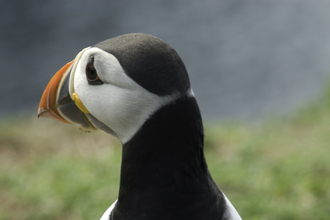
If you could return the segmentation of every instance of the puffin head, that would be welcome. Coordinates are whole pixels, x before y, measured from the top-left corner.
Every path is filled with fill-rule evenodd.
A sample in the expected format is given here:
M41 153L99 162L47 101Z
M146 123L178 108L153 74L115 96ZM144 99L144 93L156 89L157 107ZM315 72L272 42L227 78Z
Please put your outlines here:
M123 143L129 141L149 117L162 107L183 96L193 96L187 72L184 64L174 49L168 44L156 37L144 34L128 34L106 40L95 45L84 49L77 55L75 59L67 64L54 75L45 89L40 102L38 112L38 117L50 118L75 125L82 130L90 132L99 129L116 136Z

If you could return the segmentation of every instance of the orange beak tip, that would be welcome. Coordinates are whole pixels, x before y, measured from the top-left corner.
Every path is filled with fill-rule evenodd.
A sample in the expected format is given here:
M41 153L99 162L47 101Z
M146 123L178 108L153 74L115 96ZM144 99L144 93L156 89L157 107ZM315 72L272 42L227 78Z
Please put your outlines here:
M39 118L43 116L41 115L45 112L44 108L39 107L38 109L38 113L37 117Z
M42 117L47 118L51 117L48 115L51 113L48 112L47 114L47 111L43 109L40 109L39 107L38 112L38 118Z

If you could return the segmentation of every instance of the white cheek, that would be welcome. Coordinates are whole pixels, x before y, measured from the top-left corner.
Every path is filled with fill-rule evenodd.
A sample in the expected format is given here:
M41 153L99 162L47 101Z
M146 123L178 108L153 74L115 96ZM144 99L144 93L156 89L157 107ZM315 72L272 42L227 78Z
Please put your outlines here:
M111 71L105 76L112 79L113 84L105 83L101 85L89 85L84 72L83 61L78 62L74 78L74 89L87 109L94 117L114 131L118 136L120 140L124 143L129 140L142 125L146 119L164 103L164 99L147 91L137 84L125 74L123 70Z
M142 90L130 90L118 87L108 84L102 85L94 89L92 94L87 94L83 97L87 100L82 100L86 107L94 117L105 124L115 132L123 143L129 140L149 117L155 111L162 105L161 99L157 96ZM89 98L85 98L89 95Z
M77 65L76 71L74 77L74 89L82 102L89 112L97 119L115 132L122 143L126 143L139 129L143 124L157 109L178 98L181 94L176 94L163 97L158 96L146 90L126 75L118 61L114 56L96 48L91 48L86 51ZM87 59L92 53L95 57L95 64L99 77L104 83L100 85L89 85L85 73L85 64Z

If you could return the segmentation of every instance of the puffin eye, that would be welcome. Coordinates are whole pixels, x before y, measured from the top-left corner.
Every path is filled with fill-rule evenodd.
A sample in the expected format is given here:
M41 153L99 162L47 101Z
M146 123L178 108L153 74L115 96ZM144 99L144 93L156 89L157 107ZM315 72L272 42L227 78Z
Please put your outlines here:
M90 81L94 81L98 79L98 76L94 67L95 66L86 66L86 75L88 80Z
M86 77L90 85L99 85L104 83L100 80L100 79L94 66L94 56L91 56L88 60L88 64L87 62L85 73L86 71Z

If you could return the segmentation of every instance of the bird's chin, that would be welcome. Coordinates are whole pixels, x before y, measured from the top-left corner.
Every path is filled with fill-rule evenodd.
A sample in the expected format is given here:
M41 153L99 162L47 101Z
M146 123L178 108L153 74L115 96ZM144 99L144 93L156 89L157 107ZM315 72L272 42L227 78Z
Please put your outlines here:
M75 60L78 62L80 57L78 57L72 61L68 63L57 72L52 78L45 89L39 104L38 113L38 117L51 118L62 122L71 124L75 126L84 131L91 132L97 130L87 116L88 112L83 110L82 109L83 104L77 106L77 100L74 101L70 92L69 86L71 82L70 81L72 71L75 67ZM80 101L78 96L78 101Z

